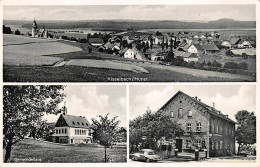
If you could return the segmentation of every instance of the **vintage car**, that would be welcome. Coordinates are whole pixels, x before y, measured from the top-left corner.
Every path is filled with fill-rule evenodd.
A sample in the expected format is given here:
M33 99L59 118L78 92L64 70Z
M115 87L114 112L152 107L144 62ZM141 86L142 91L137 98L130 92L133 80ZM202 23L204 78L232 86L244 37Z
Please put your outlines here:
M130 154L130 158L134 161L138 161L137 160L141 161L152 162L156 162L162 159L161 158L160 156L155 154L154 150L150 149L141 149L139 152Z

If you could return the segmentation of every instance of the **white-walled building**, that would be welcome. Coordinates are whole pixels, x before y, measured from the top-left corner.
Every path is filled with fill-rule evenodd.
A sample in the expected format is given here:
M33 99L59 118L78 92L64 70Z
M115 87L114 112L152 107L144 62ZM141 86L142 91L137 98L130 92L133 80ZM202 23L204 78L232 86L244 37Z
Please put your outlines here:
M83 143L91 143L92 141L92 133L91 126L87 119L85 117L81 116L79 116L67 115L66 112L62 114L61 114L57 121L55 125L55 132L53 135L53 142L60 143L74 144Z

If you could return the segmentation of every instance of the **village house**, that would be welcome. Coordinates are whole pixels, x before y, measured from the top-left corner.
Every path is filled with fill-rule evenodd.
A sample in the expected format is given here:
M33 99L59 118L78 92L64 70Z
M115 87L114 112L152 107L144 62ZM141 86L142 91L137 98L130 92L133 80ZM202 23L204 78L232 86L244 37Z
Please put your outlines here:
M238 43L242 40L240 38L234 37L235 38L231 38L230 41L232 48L237 48L238 47Z
M89 43L93 46L98 47L104 44L103 39L99 38L89 38Z
M184 58L182 59L187 62L197 62L199 57L198 57L196 53L185 52L185 53L180 56Z
M154 61L160 61L165 60L168 54L169 53L164 51L160 51L158 52L154 52L151 57L151 60Z
M191 152L197 149L201 150L206 149L209 156L226 156L230 155L235 154L235 122L231 120L228 116L221 113L221 111L217 110L214 105L210 106L204 103L197 97L192 97L186 94L181 91L179 91L161 107L159 111L169 116L171 119L173 121L180 126L184 133L178 136L174 139L166 141L163 137L158 143L161 148L166 146L173 149L170 150L178 149L178 152Z
M204 54L208 54L217 53L220 51L218 47L214 44L210 44L206 45L202 45L202 47L204 50Z
M91 125L88 121L84 116L77 116L69 115L68 116L67 111L66 111L60 115L56 123L55 122L55 127L54 132L55 132L52 137L53 142L58 143L76 144L83 143L91 143L92 141L92 134Z

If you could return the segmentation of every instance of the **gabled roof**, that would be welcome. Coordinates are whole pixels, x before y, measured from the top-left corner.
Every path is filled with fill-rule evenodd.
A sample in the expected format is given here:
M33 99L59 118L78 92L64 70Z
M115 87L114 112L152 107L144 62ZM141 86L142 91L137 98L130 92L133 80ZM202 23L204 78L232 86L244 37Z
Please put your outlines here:
M176 96L177 98L177 95L181 94L185 96L191 100L205 109L206 109L206 111L210 114L218 117L230 122L235 123L234 121L228 118L224 115L218 110L213 107L209 106L206 104L194 98L193 98L190 96L181 91L178 91L175 95L166 102L159 110L163 110Z
M210 51L217 51L220 49L214 44L210 44L208 45L202 45L203 49L207 51L207 50Z
M198 56L194 53L186 52L180 56L184 57L182 58L198 58Z
M203 50L203 47L199 44L193 44L196 48L198 50Z
M174 51L174 56L181 56L186 52L182 51L176 51L178 50Z
M85 117L79 116L67 115L67 114L65 115L61 114L60 117L63 117L69 127L85 128L90 128L91 126L87 119ZM56 123L57 125L57 122Z
M238 43L241 39L239 38L231 38L230 43L233 45Z

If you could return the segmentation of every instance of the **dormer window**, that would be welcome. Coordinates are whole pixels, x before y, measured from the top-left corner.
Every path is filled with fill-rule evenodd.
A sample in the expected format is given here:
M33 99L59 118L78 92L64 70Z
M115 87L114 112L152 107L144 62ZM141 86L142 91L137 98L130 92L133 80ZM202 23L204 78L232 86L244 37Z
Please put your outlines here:
M81 124L84 126L84 123Z
M86 126L88 126L88 123L86 123Z
M74 120L72 123L75 125L75 124Z

